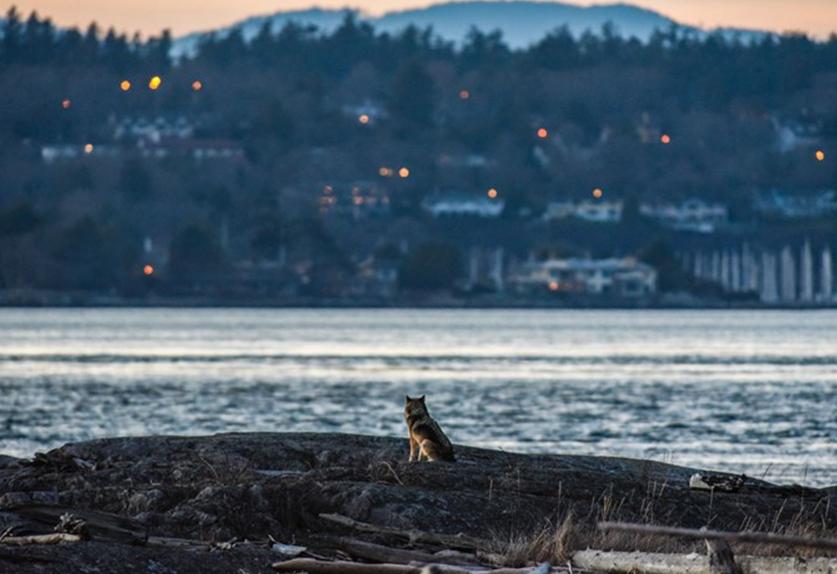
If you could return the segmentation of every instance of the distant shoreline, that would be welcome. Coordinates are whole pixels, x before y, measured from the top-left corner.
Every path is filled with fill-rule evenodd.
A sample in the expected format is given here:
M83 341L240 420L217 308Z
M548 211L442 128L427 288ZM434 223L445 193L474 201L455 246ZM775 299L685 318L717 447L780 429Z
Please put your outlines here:
M837 309L837 302L829 304L818 303L774 304L768 305L750 301L676 300L662 298L651 300L617 300L570 299L550 301L541 299L524 299L480 297L476 298L460 298L444 296L419 298L401 298L394 300L364 299L332 299L299 297L287 298L252 298L248 300L212 297L154 298L130 298L99 296L60 295L50 294L45 296L13 298L0 298L0 308L238 308L305 309L420 309L527 310L760 310L808 311Z

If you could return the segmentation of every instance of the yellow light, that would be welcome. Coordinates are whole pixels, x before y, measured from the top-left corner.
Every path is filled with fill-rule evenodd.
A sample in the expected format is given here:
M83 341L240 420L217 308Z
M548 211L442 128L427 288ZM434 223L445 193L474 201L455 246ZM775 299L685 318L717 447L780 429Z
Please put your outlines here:
M84 146L84 150L85 154L91 154L94 150L94 145L90 143L89 143Z
M600 199L603 195L603 190L600 188L595 188L592 193L593 197L597 199Z
M127 92L131 90L132 86L132 83L128 80L123 80L120 84L120 88L123 92Z
M159 76L155 76L150 79L150 80L148 85L150 90L154 91L158 90L161 86L163 82L162 78Z
M491 188L487 191L487 195L490 199L494 199L498 197L498 193L497 189L493 188Z
M410 171L407 167L404 167L400 168L398 173L401 178L408 178L410 175Z
M200 91L203 89L203 85L202 81L198 80L196 80L192 83L192 87L193 91Z
M542 127L537 130L537 136L542 139L543 139L547 138L549 134L547 129Z
M153 275L155 270L153 266L149 264L148 264L143 267L143 272L145 276L149 276Z
M370 116L366 114L362 114L358 116L358 122L361 124L365 125L369 123L370 121Z
M61 107L66 110L71 108L73 102L69 99L63 99L61 103Z
M660 139L660 140L662 144L667 145L671 143L671 137L667 134L663 134Z
M470 92L466 89L462 89L459 93L459 98L462 100L468 100L470 97Z
M554 292L558 291L560 287L558 282L554 281L551 281L548 286L550 291Z
M815 154L816 159L821 162L825 160L826 159L826 155L824 151L822 150L817 150Z

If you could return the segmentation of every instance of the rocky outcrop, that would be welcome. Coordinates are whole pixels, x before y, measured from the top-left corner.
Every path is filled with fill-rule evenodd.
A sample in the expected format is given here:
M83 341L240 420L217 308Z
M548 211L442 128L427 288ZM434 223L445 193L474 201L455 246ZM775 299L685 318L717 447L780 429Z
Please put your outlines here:
M296 541L341 533L341 527L319 515L329 513L380 526L486 539L527 534L572 512L578 524L589 526L602 519L648 522L687 527L774 529L780 524L816 524L817 528L837 528L837 494L834 490L776 486L747 477L738 493L725 493L690 490L689 478L696 470L656 462L616 458L551 455L526 455L457 447L457 463L407 463L407 439L327 434L229 434L206 437L156 437L108 439L67 445L28 461L0 458L0 531L13 526L17 534L48 531L52 526L21 509L43 506L123 516L152 536L219 543L234 539ZM75 560L88 554L103 559L91 546L106 544L97 538L74 548L0 548L0 572L11 555L48 559ZM111 552L117 568L120 552L142 553L138 559L175 565L159 572L191 572L196 560L182 559L182 549L145 546ZM229 553L214 553L220 564L229 559ZM258 550L248 558L258 562ZM271 558L263 557L266 572ZM38 563L41 572L49 563Z

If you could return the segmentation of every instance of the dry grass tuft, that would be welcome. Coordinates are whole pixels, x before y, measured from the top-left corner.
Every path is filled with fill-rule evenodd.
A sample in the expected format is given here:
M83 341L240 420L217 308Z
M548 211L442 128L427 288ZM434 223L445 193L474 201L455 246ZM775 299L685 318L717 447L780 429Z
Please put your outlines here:
M599 531L595 525L601 521L622 521L646 524L670 524L666 514L656 512L666 506L659 504L667 485L655 484L648 489L640 506L640 517L634 513L629 516L624 511L626 500L615 498L612 492L606 492L597 498L589 514L576 521L572 509L564 511L562 519L547 523L535 531L495 536L486 553L493 557L497 566L522 567L547 561L556 564L566 563L575 551L589 548L616 551L635 551L661 553L705 553L704 541L698 540L685 540L674 537L615 531ZM745 520L737 530L837 539L837 531L829 527L829 514L828 501L814 505L805 507L794 514L781 509L769 520ZM739 544L734 547L736 553L759 556L837 557L837 552L832 551L761 544Z

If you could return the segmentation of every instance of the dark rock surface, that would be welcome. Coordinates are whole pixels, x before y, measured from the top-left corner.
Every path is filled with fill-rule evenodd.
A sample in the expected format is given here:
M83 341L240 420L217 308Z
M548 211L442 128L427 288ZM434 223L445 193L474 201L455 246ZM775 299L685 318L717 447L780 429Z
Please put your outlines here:
M45 524L36 524L14 509L35 503L128 516L154 536L217 542L233 540L305 542L313 536L339 533L339 527L317 517L322 513L336 513L377 525L488 539L532 532L548 520L555 522L571 510L579 524L590 526L600 519L638 521L690 527L773 529L784 524L816 524L818 528L837 529L837 490L781 487L748 478L739 493L712 493L689 490L688 479L695 470L655 462L614 458L550 455L526 455L457 447L457 463L407 463L407 439L325 434L229 434L206 437L158 437L107 439L68 445L27 462L0 456L0 532L13 525L18 533L49 531ZM139 572L269 572L269 563L277 558L267 545L220 551L107 543L94 541L56 547L0 547L0 572L67 572L80 571Z

